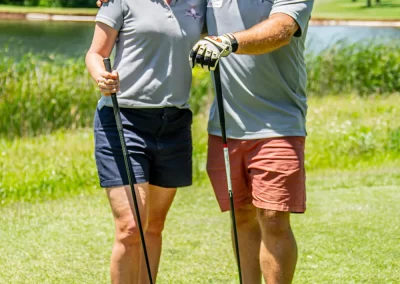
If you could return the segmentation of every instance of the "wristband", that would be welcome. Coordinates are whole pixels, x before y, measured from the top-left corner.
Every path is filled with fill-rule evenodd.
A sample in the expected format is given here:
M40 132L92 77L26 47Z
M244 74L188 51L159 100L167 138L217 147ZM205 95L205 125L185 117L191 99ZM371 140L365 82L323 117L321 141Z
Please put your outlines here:
M238 49L238 42L234 35L232 33L228 33L224 35L226 36L231 40L232 52L235 53Z

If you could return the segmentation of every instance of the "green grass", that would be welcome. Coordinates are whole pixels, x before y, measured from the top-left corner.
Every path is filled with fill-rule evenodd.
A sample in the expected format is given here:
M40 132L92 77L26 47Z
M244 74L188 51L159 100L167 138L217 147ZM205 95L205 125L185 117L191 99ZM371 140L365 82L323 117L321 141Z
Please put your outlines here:
M313 96L322 96L328 94L336 94L351 93L365 95L400 92L400 78L398 75L400 72L400 42L395 40L377 44L372 41L367 42L350 44L344 40L334 44L327 49L316 55L312 54L308 54L306 58L308 78L307 87L309 94Z
M308 174L308 208L305 215L292 215L292 221L299 248L299 260L294 283L341 283L399 283L400 231L399 203L400 195L399 187L400 175L398 167L377 167L365 172L339 170ZM103 190L88 196L81 196L36 203L16 203L0 208L0 261L2 268L0 272L0 283L81 283L90 284L109 283L108 267L114 228L108 202ZM229 215L219 213L211 188L207 185L200 188L189 188L179 190L168 218L164 235L164 247L159 276L159 283L236 283L237 275L229 238Z
M376 165L400 162L400 121L398 117L398 105L400 105L400 95L361 98L356 96L330 96L322 98L311 98L308 119L308 136L306 148L306 166L309 171L315 171L339 168L349 170L357 168L361 170ZM10 140L0 139L0 199L3 204L18 201L33 201L42 199L57 198L83 193L92 194L98 186L93 154L93 140L92 129L82 129L73 131L58 131L54 133L33 138L19 138ZM197 186L204 184L207 180L205 172L207 135L206 134L207 118L202 114L195 116L193 127L193 139L194 143L193 164L194 180Z
M307 140L306 165L311 170L336 167L349 169L395 161L400 158L400 122L398 118L400 99L400 95L376 96L363 98L356 96L348 96L336 97L332 96L321 98L315 97L309 100L309 109L307 117L307 126L309 136Z
M0 12L19 13L37 13L52 14L75 15L95 15L99 9L95 8L70 8L50 7L32 7L26 6L2 5L0 3ZM93 1L93 6L95 7L95 1Z
M92 126L94 109L100 95L99 91L87 72L83 57L67 58L57 54L37 54L20 52L25 56L17 60L9 54L8 49L18 50L18 46L6 47L0 50L0 80L1 84L0 92L0 135L8 138L32 136L51 133L59 129L74 129ZM388 94L400 92L400 45L397 41L383 43L362 43L347 45L343 42L333 46L319 55L309 54L306 58L308 73L308 96L323 96L335 94L352 94L373 96L377 94ZM213 97L210 81L210 74L196 67L191 91L190 104L195 114L206 114Z
M59 131L54 133L33 138L26 138L10 140L0 139L0 205L20 200L29 201L52 199L83 194L87 195L95 192L98 187L98 181L94 157L94 145L92 129L81 129L74 131ZM195 141L193 157L193 168L194 180L197 185L203 184L205 179L205 168L207 135L205 131L204 117L198 117L194 123L193 140Z
M352 0L318 0L314 2L314 6L312 16L313 19L343 19L366 20L400 20L400 0L381 0L381 4L377 5L374 0L372 0L372 7L366 7L367 0L357 0L356 2L352 2Z

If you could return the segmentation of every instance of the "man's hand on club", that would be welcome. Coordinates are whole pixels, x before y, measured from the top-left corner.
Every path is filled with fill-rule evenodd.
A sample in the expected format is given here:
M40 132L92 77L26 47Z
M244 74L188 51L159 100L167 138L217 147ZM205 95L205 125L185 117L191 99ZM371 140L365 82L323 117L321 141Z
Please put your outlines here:
M104 1L105 3L109 1L107 0L97 0L96 4L97 4L98 7L102 7L101 6Z
M221 36L208 36L201 40L196 43L190 52L189 56L189 60L192 68L196 65L201 67L207 71L212 71L216 69L218 62L219 64L220 57L224 57L228 56L231 52L235 52L238 46L235 46L233 51L233 43L237 43L235 37L231 34L225 34Z

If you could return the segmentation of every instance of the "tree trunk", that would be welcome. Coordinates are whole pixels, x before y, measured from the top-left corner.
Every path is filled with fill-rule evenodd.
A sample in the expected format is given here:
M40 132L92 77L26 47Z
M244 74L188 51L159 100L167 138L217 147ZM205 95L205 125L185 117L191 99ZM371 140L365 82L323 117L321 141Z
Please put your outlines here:
M367 0L367 7L371 7L371 0Z

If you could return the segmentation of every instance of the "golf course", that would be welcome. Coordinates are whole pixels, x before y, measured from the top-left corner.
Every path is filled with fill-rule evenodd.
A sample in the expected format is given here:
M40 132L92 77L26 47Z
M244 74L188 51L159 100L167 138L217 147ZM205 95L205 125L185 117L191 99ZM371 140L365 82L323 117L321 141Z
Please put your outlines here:
M86 284L110 283L109 264L114 234L114 224L107 196L99 184L94 157L93 116L100 95L85 66L84 55L32 52L12 41L0 49L0 283L11 284L73 283ZM298 261L293 284L346 284L350 283L387 284L400 284L400 166L400 38L393 38L383 42L375 41L348 43L341 41L317 54L307 54L308 100L306 153L307 187L307 210L305 214L292 214L291 221L298 247ZM238 283L237 269L232 248L229 213L221 213L206 173L207 129L208 111L214 96L209 73L194 68L190 103L193 114L193 186L180 188L167 218L163 241L163 249L157 283ZM336 0L316 0L313 17L320 19L400 20L400 0L382 0L378 7L374 0L371 8L364 8L366 1ZM79 8L20 7L0 5L0 12L40 12L70 14L94 14L97 9Z

